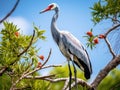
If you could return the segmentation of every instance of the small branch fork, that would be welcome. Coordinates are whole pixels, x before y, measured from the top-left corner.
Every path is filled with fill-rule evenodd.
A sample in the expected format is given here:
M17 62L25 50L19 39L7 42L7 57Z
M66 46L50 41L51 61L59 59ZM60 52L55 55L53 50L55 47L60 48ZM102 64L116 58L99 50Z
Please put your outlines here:
M119 26L120 28L120 24L118 24L116 25L111 28L104 34L105 36L105 41L108 47L111 54L112 54L112 55L114 59L116 55L113 50L109 41L107 37L109 33L113 31L114 30L116 30Z
M48 61L50 57L52 51L51 48L49 54L47 58L40 68L36 68L33 70L29 72L28 69L25 71L23 73L19 78L20 79L18 79L12 83L12 85L10 89L10 90L14 90L15 89L17 84L23 79L41 79L48 78L56 76L54 75L40 76L33 76L35 77L31 76L30 75L38 71L39 70L52 67L59 67L62 65L53 65L45 66L45 65ZM31 67L30 65L29 67ZM31 63L31 65L32 65L32 64Z
M116 30L116 28L120 27L120 24L118 24L114 26L108 30L105 34L106 37L110 32L112 32L114 30Z

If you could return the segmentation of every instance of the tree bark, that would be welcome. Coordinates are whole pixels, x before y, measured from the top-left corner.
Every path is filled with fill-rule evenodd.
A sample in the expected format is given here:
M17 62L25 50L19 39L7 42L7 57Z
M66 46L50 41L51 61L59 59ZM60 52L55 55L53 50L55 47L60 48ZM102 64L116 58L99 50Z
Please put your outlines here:
M108 75L108 73L118 65L120 64L120 55L114 58L107 64L105 68L101 70L95 79L92 83L93 84L91 84L94 89L96 90L101 81Z

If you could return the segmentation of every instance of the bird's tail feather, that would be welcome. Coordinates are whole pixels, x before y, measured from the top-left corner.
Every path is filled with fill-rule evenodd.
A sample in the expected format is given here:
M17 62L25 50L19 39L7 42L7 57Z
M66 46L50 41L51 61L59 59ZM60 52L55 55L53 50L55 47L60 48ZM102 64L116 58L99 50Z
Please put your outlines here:
M82 68L84 68L84 75L86 79L89 79L91 74L91 71L90 71L88 66L83 62L80 60L79 59L80 65L82 65ZM73 62L81 69L81 66L80 67L76 61Z

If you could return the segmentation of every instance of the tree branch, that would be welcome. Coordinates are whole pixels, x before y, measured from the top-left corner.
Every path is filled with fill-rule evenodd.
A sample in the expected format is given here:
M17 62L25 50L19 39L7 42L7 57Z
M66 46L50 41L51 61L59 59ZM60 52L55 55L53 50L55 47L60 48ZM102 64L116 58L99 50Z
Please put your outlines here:
M46 60L42 65L41 67L43 67L48 61L51 55L52 50L51 48L48 56Z
M94 89L96 89L102 80L107 76L110 71L120 64L120 55L118 56L117 56L108 63L105 68L101 70L95 79L91 84Z
M1 23L9 17L15 10L18 5L20 0L17 0L16 4L14 6L8 14L1 20L0 19L0 23Z
M34 30L31 40L29 44L25 50L23 50L19 55L18 53L18 57L19 57L25 53L26 51L27 53L27 51L32 44L35 34L35 30Z
M24 78L28 79L32 78L39 79L47 78L52 76L54 75L44 76L39 77L41 76L34 76L36 77L32 76L27 76L34 73L35 72L36 72L41 69L47 68L51 66L51 67L55 67L59 65L54 65L50 66L52 65L48 66L40 68L35 68L33 71L26 73L26 71L24 72L23 73L19 79L12 85L10 90L14 90L12 89L15 88L16 84L22 80ZM50 57L51 53L51 48L48 56L48 57L42 66L44 66L46 64ZM32 40L31 39L31 41L32 41Z
M49 66L45 66L39 69L43 69L53 67L61 67L63 65L47 65Z
M68 78L65 82L64 86L62 90L66 90L68 86L69 82L69 80Z
M90 85L85 81L81 79L77 79L77 84L81 84L80 85L87 88L87 90L95 90L90 86L92 85ZM71 85L71 89L72 88L75 86L75 82L74 81ZM69 86L68 88L65 90L69 90Z
M27 76L41 69L44 69L42 67L46 64L49 59L51 55L51 48L49 54L47 58L41 67L42 68L35 68L33 71L26 73L25 77L26 76Z
M19 79L13 84L11 88L15 86L16 84L24 78L33 73L41 69L42 68L37 68L32 71L27 73L26 73L28 70L24 72L23 73ZM25 52L26 52L31 45L35 34L35 29L33 35L33 36L29 45L23 52L19 54L20 56ZM48 57L46 61L48 61L50 57L51 53L51 49L48 56ZM45 65L45 64L44 63L44 65ZM11 89L11 90L12 90L13 89Z
M107 45L111 54L112 54L112 55L114 59L116 55L115 54L111 46L111 45L108 40L106 36L105 38L104 38Z
M23 78L25 79L43 79L48 78L55 77L54 73L53 75L41 76L27 76Z
M64 89L68 86L67 82L68 84L69 82L69 78L60 78L54 79L46 78L43 80L49 81L53 83L64 81L67 83L63 86L65 87L61 90L67 90L67 89L70 90L68 88L66 89ZM84 87L85 86L89 89L93 88L90 86L92 85L90 85L85 81L81 79L77 78L77 83L83 86ZM72 77L72 81L73 80L76 78ZM70 87L72 87L76 86L74 85L72 86ZM67 85L67 86L66 87L66 85Z
M41 69L42 68L37 68L32 71L27 73L23 72L23 73L19 79L16 80L18 81L14 81L16 82L12 85L10 90L15 90L12 88L15 88L16 84L20 82L23 78L30 79L30 78L34 78L34 77L35 76L27 76L31 74L32 74L37 71ZM42 79L47 78L55 75L50 75L52 76L48 75L50 76L43 76L39 77L41 76L36 76L35 78L38 79ZM51 65L53 68L55 66L56 67L59 65Z
M113 21L117 21L119 24L120 22L118 19L110 17L107 18L109 18Z
M2 67L2 69L0 71L0 76L2 76L2 75L7 69L7 67Z
M33 74L33 73L42 69L53 67L60 67L62 65L49 65L47 66L46 66L42 68L36 68L32 71L26 74L25 73L25 77L31 74Z
M105 33L105 37L107 37L107 36L110 32L114 30L120 26L120 24L118 24L116 25L111 28Z

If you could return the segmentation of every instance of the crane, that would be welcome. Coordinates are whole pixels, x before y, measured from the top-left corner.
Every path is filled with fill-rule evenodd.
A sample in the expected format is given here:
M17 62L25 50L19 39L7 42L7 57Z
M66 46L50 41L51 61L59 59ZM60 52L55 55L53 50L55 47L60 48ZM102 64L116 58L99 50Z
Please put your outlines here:
M77 79L76 72L77 74L76 68L74 64L76 64L84 73L85 78L88 79L89 79L92 73L92 68L90 60L88 54L86 50L80 41L70 33L67 31L61 31L57 28L56 23L56 21L58 17L59 12L59 8L57 4L55 3L51 3L53 4L49 4L47 8L41 11L40 13L42 13L53 10L55 11L55 15L54 13L51 23L51 32L54 40L57 44L59 48L62 53L66 58L68 62L69 74L69 90L71 90L71 81L72 83L71 78L72 74L70 66L70 62L71 60L73 65L75 77L75 84L77 84L77 80L76 77ZM76 88L77 90L77 85Z

